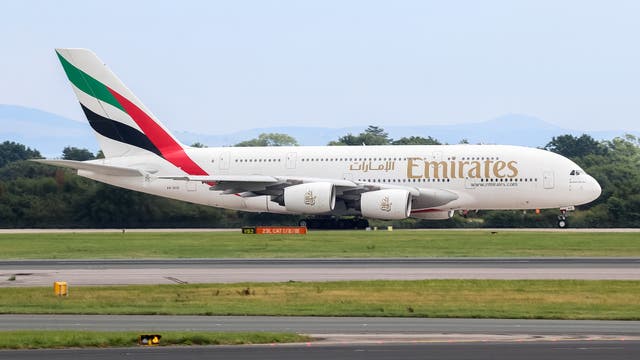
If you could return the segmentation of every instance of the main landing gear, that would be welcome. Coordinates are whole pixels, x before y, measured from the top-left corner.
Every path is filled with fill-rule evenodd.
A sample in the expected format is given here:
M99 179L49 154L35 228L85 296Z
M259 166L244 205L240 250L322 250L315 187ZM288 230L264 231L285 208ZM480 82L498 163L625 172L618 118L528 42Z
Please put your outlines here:
M355 217L351 218L327 217L316 217L312 218L306 218L299 221L299 226L305 226L312 229L366 229L369 225L368 221L365 219Z

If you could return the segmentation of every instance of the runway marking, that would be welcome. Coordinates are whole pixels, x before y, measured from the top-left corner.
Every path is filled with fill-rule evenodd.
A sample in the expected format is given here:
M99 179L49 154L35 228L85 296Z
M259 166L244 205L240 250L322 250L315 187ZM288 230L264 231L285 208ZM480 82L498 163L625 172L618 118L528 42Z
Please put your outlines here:
M177 278L169 276L168 276L164 278L168 280L169 280L178 284L188 284L188 282L186 281L181 280Z
M318 340L312 344L319 345L346 345L369 344L401 344L442 343L453 343L498 342L502 343L541 342L573 342L596 341L618 342L627 341L640 341L640 336L621 337L617 336L597 335L582 336L560 335L538 335L516 334L505 335L489 334L439 334L435 333L415 334L303 334Z

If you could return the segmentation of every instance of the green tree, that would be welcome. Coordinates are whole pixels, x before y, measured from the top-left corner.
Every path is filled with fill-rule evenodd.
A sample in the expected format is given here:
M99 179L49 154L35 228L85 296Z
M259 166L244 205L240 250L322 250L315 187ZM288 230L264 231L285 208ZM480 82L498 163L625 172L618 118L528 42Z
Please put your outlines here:
M392 145L441 145L441 143L436 139L429 136L426 138L419 136L411 136L409 137L403 137L399 139L392 142Z
M362 139L358 136L357 136L350 133L346 135L339 138L338 140L329 142L328 145L331 146L340 146L344 145L353 146L364 145L364 143Z
M36 158L42 158L41 154L36 150L25 146L26 145L21 144L11 141L6 141L0 144L0 167L4 166L11 162Z
M640 181L640 143L637 138L631 135L616 138L612 140L599 142L587 135L579 137L568 135L563 135L554 138L545 148L568 157L574 161L598 181L602 188L602 195L593 202L580 207L583 211L577 213L571 221L572 226L607 227L640 227Z
M607 150L606 146L592 138L591 136L584 134L579 137L567 134L555 137L543 148L570 158L582 157L590 154L603 155Z
M68 146L63 149L62 155L63 159L68 160L84 161L88 160L92 160L96 158L92 152L85 148L80 148Z
M336 141L331 141L328 145L334 146L339 145L348 145L352 146L367 145L386 145L391 144L392 140L389 136L387 132L385 132L383 128L376 126L370 125L363 132L356 136L350 133L346 135L341 137Z
M207 146L199 142L196 142L192 144L191 147L198 148L207 148Z
M289 135L278 133L262 133L257 138L241 142L233 145L239 147L248 147L271 146L298 146L297 140Z

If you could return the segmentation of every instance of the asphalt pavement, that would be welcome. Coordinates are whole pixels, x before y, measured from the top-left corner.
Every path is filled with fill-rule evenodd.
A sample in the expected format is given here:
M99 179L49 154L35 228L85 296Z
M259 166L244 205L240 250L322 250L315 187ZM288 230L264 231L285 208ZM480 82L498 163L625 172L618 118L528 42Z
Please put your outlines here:
M0 287L32 286L50 286L55 281L66 281L70 286L101 285L215 283L254 282L318 281L373 280L470 279L502 279L506 280L529 279L614 280L640 280L640 258L389 258L371 259L154 259L80 260L0 260Z
M311 360L330 359L334 360L351 359L384 360L412 359L483 360L603 360L634 360L640 357L640 341L568 341L562 342L497 343L485 342L461 343L368 344L344 345L325 345L307 344L292 346L287 345L245 346L129 348L1 351L0 359L33 360L45 359L50 360L72 359L77 360L92 359L135 359L144 360L195 359L296 360L300 359Z
M557 335L577 337L592 335L606 335L622 337L640 336L640 321L557 320L485 319L455 319L368 317L287 317L265 316L169 316L147 315L26 315L4 314L0 316L0 330L30 329L115 331L121 330L160 331L176 330L213 331L261 331L290 332L310 334L479 334L502 335Z

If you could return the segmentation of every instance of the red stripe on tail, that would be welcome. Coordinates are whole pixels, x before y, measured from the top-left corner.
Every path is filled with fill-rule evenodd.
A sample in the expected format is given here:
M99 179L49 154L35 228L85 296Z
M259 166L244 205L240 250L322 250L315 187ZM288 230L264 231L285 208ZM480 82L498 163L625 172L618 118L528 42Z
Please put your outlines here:
M133 119L143 132L158 149L162 153L163 158L190 175L209 175L187 155L181 145L176 142L166 131L147 114L134 104L111 88L107 87L111 93L125 110L129 116Z

